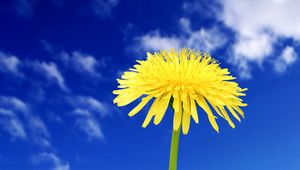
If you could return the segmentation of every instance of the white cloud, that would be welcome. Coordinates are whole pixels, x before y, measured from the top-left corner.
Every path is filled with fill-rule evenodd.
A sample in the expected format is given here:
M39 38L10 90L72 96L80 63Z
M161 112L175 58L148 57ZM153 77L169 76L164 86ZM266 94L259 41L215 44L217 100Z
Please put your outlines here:
M236 39L232 47L232 52L233 56L229 60L236 64L248 78L250 74L251 76L249 63L253 62L261 64L274 52L273 45L278 42L278 38L292 38L298 41L300 40L300 18L295 16L300 16L300 10L297 9L300 5L300 1L296 0L267 0L263 1L255 0L220 0L223 9L218 18L223 21L227 27L235 31ZM238 66L240 65L245 65L242 67Z
M248 79L252 77L251 72L251 68L250 63L258 63L261 67L264 61L264 60L268 58L272 54L273 50L273 43L276 39L270 35L266 33L262 33L251 37L239 37L239 38L236 43L232 46L232 54L229 58L229 62L233 64L238 68L240 77L246 79Z
M101 119L102 118L106 116L110 115L110 110L108 106L104 103L92 97L88 96L75 96L77 97L67 98L67 99L74 108L73 112L72 112L74 117L76 118L75 122L77 127L89 137L89 140L94 139L104 139L104 135L101 128L100 124L99 115Z
M55 153L51 152L43 152L36 155L32 156L31 160L33 164L50 163L52 164L51 170L70 170L70 166L68 162L62 161Z
M55 49L52 44L45 40L41 40L40 42L43 49L48 52L52 54L55 52Z
M97 70L98 67L103 67L105 66L105 62L99 62L91 55L75 51L76 52L72 52L72 54L69 54L65 52L63 52L60 54L62 62L64 63L66 67L71 67L76 71L80 73L87 73L94 76L99 77L101 77L101 75Z
M74 107L84 109L82 110L87 110L91 112L95 112L99 114L102 117L109 115L109 110L108 106L104 103L92 97L88 96L75 96L77 97L68 98L68 100Z
M174 48L175 49L179 49L185 47L193 48L203 50L210 52L217 49L223 45L227 41L225 37L218 29L217 27L207 28L201 28L197 30L192 29L190 24L190 20L186 18L181 18L178 24L182 31L179 35L166 36L162 36L158 30L151 32L139 37L137 37L135 47L138 51L141 50L155 50L155 51Z
M7 54L6 54L0 51L0 71L3 71L12 73L18 75L20 75L19 68L19 67L21 63L22 62L18 59L19 58L13 55Z
M182 8L186 13L191 14L197 14L201 16L201 18L211 18L215 16L215 12L218 12L219 8L218 10L217 2L213 1L201 1L194 0L190 1L184 1L182 5Z
M98 15L102 17L108 17L110 16L112 11L119 3L119 1L117 0L93 0L91 4L91 7L93 11L96 15Z
M289 65L293 64L296 60L297 60L298 56L295 51L293 47L289 46L287 46L282 52L280 56L277 59L274 64L274 70L280 73L286 72L285 71Z
M32 115L25 121L28 131L28 136L30 136L30 141L38 145L39 146L47 148L51 147L52 145L50 141L50 135L48 130L46 126L42 120L37 116Z
M27 138L27 134L24 128L23 122L20 121L19 117L16 112L22 113L24 115L22 116L27 116L28 108L26 104L21 100L17 98L9 96L0 96L0 125L2 129L8 133L9 133L13 140L14 139L19 138L23 139Z
M14 116L14 114L11 110L7 110L2 108L0 108L0 115L12 117L10 116Z
M13 139L19 138L24 139L28 136L27 135L24 129L22 122L20 121L15 117L12 117L8 118L4 118L0 119L0 127L1 125L3 129L10 134Z
M63 121L61 117L56 113L52 112L46 112L46 115L49 121L51 122L58 123L62 123Z
M99 139L103 139L104 137L103 133L97 120L92 115L92 114L85 110L78 110L78 109L73 112L76 114L81 114L79 118L77 118L76 123L76 124L80 130L87 134L90 140L94 138Z
M186 46L190 48L193 48L208 51L212 51L219 48L224 45L224 44L227 40L225 36L219 31L217 27L213 27L209 29L203 28L198 29L200 30L192 30L190 23L190 20L186 18L181 18L180 21L181 26L183 31L187 34L187 38L182 38L182 46Z
M237 42L233 47L234 55L234 57L239 57L235 59L238 59L243 58L250 61L257 61L261 62L263 59L271 54L273 50L273 46L274 38L270 35L266 33L262 33L254 36L246 37L240 37Z
M50 135L47 128L42 120L37 116L30 113L30 109L28 105L23 101L15 97L11 96L0 96L0 125L2 129L10 134L13 139L18 138L24 139L27 138L37 144L41 146L47 147L51 146L49 141Z
M19 99L15 97L11 96L0 96L0 107L2 107L7 108L7 109L21 112L25 114L29 111L29 108L26 103Z
M41 146L47 147L51 146L51 145L49 141L50 135L46 126L42 120L37 116L33 116L33 115L29 117L27 121L28 121L28 128L30 129L31 135L34 141L35 142Z
M78 108L76 108L73 113L76 115L87 117L91 116L90 115L90 112L86 110Z
M287 37L292 37L299 40L300 38L300 18L295 16L299 16L300 12L298 8L300 5L300 1L296 0L267 0L263 1L257 0L222 0L220 1L223 6L223 11L222 18L225 24L231 28L237 31L242 35L246 35L251 36L268 29L277 35Z
M157 30L137 38L138 41L137 44L141 43L142 46L139 48L145 48L151 50L169 49L173 48L175 49L179 49L180 47L181 40L178 38L177 37L173 37L161 36L158 30Z
M44 62L34 62L33 65L35 68L35 69L40 71L50 80L54 80L62 90L67 91L68 91L68 88L66 87L64 78L61 73L58 69L56 64L52 62L48 63Z

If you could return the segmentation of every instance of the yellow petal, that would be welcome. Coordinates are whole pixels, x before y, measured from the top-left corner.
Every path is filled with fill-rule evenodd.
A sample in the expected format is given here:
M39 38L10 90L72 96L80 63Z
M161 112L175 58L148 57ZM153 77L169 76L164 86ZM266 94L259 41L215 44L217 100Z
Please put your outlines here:
M138 98L143 94L140 93L132 93L124 95L122 97L118 98L119 96L115 98L114 102L117 102L118 107L119 106L123 106L127 105L132 102Z
M191 115L195 122L195 123L199 123L198 115L197 110L196 104L194 99L190 96L191 110Z
M177 111L176 110L174 115L173 122L173 129L177 131L179 128L181 124L182 114L182 105L181 100Z
M152 98L152 96L146 96L148 97L144 97L140 103L133 109L130 111L128 115L131 117L138 113Z
M208 115L208 117L209 121L214 129L215 130L219 133L219 129L218 124L217 125L215 118L216 120L216 117L212 115Z
M156 125L160 123L168 107L171 95L173 94L170 93L165 96L163 97L162 98L159 103L159 110L156 114L155 118L154 119L154 124L156 124Z
M211 105L219 116L223 118L224 118L224 114L223 116L222 113L220 111L215 105Z
M233 107L244 119L244 112L237 106L233 106Z
M240 122L241 122L240 118L239 117L236 113L232 108L231 106L227 106L228 109L236 119Z
M216 122L215 118L216 118L211 111L203 96L199 95L200 96L197 96L196 100L199 105L207 114L209 120L213 128L218 132L219 132L219 128Z
M226 121L227 119L227 121L232 128L236 128L235 127L234 123L233 123L225 109L222 107L218 107L221 112L223 115L225 119Z
M183 111L182 129L184 135L185 134L186 135L188 133L190 125L190 116L189 112Z
M181 102L180 101L180 97L177 91L175 91L173 95L173 100L174 98L173 103L173 108L175 113L178 112Z
M152 105L151 106L147 115L144 122L143 122L142 126L143 128L147 127L147 126L150 122L153 116L155 116L155 114L156 114L159 107L159 105L158 105L161 98L161 96L157 98L156 98Z

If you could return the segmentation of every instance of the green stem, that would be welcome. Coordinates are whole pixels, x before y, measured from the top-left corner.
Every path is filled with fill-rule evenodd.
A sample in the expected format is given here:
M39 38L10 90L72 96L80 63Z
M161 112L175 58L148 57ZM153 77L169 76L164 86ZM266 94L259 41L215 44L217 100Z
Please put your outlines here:
M172 135L171 145L170 152L169 169L170 170L177 170L177 166L178 154L178 148L180 133L180 127L176 132L173 128Z

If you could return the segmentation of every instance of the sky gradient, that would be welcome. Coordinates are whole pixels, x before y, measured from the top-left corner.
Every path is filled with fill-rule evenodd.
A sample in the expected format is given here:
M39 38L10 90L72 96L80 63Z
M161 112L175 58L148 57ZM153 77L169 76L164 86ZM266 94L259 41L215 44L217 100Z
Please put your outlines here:
M138 102L119 108L112 103L115 96L111 92L117 88L116 78L135 64L137 59L146 59L146 53L172 48L177 49L187 47L207 52L221 62L221 67L228 67L231 73L236 77L241 87L249 89L243 100L249 105L244 109L245 117L233 130L223 119L217 119L220 129L220 134L216 133L210 125L204 112L198 107L199 124L191 123L189 134L180 138L178 170L300 170L300 126L299 122L300 70L299 58L300 26L300 12L297 8L300 4L298 0L267 0L263 2L246 0L185 1L175 0L148 1L96 0L87 1L53 0L19 0L7 1L0 1L0 170L168 170L169 147L172 127L172 113L170 108L162 121L157 127L152 123L145 129L141 127L150 104L136 116L130 118L126 115Z

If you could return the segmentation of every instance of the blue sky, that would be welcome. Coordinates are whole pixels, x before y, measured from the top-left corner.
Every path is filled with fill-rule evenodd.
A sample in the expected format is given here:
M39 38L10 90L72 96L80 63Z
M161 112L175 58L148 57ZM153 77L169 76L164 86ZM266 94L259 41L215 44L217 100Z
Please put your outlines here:
M172 113L169 109L162 123L157 126L151 124L145 130L141 127L147 108L132 119L126 115L134 107L136 103L118 109L112 102L114 95L110 92L118 87L115 79L134 64L136 59L145 59L147 51L156 51L164 49L188 47L208 52L222 63L221 67L229 67L233 75L237 77L241 87L248 87L247 96L243 99L250 105L244 109L246 118L232 130L223 119L218 119L220 134L216 133L210 125L204 113L198 109L200 120L198 125L192 124L189 134L180 138L179 169L198 170L265 170L300 169L300 126L299 122L300 70L299 58L300 26L300 12L297 8L300 4L298 0L274 0L258 1L246 0L188 1L170 0L152 1L92 0L88 1L52 0L15 0L0 2L0 170L154 170L164 170L168 168L169 145L171 137Z

